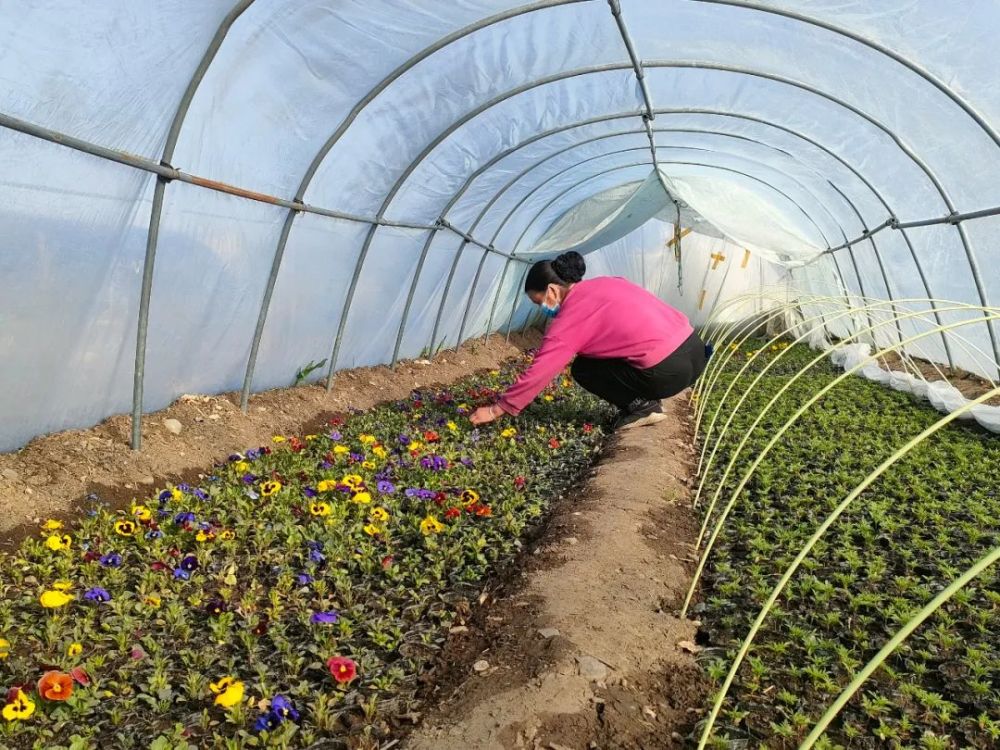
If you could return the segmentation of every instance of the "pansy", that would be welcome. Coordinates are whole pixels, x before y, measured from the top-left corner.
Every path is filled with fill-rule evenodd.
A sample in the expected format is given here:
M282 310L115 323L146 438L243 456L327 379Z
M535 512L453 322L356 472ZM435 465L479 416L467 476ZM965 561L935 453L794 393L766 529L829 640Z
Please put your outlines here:
M363 531L370 536L375 536L381 533L383 531L377 525L369 523L363 527Z
M70 657L74 657L78 656L82 653L83 649L83 645L79 642L75 642L70 644L67 648L67 655Z
M361 434L358 439L362 444L369 445L374 444L377 440L376 436L371 434Z
M481 504L476 506L475 512L477 516L484 517L489 517L493 514L490 506Z
M198 568L199 564L196 556L192 555L187 555L180 561L180 568L191 573Z
M374 507L370 512L371 518L375 520L381 522L386 522L389 518L389 513L385 508L381 507Z
M423 448L423 444L419 441L413 440L407 445L407 449L412 453L420 450Z
M446 510L444 514L445 519L452 520L460 516L462 512L457 508L453 507Z
M364 485L364 478L357 474L348 474L343 477L340 483L354 489L358 489Z
M162 600L160 596L153 594L151 594L144 597L144 603L148 606L155 609L160 607L162 603Z
M137 525L133 520L121 519L115 522L114 529L116 533L122 536L131 536L135 534L137 530Z
M272 442L278 444L276 443L281 443L285 442L285 437L278 435L276 435L272 437Z
M326 612L316 612L311 615L310 620L313 624L336 624L339 620L339 614L335 611L328 611Z
M281 723L281 719L275 712L268 712L258 717L254 724L254 729L259 732L269 731L273 731L279 728Z
M387 450L381 445L377 445L372 448L373 454L380 458L386 458L388 454Z
M174 514L173 521L175 525L181 526L194 523L196 519L196 514L188 510Z
M350 452L348 447L341 444L333 446L333 453L337 455L341 455L346 454Z
M43 529L50 531L55 531L63 528L63 522L59 520L55 519L48 519L43 525Z
M235 539L236 535L234 530L230 529L224 529L219 533L219 538L224 541L230 541Z
M89 601L99 602L97 603L107 602L111 600L111 594L104 587L93 587L84 592L84 598Z
M268 497L273 495L280 491L282 487L281 483L277 481L266 481L261 486L261 496Z
M146 505L134 505L132 508L132 515L141 523L149 523L152 519L152 512Z
M209 497L208 493L204 490L200 488L194 490L192 494L204 501L208 501Z
M44 673L37 683L37 690L40 696L49 701L65 701L72 695L73 689L73 678L68 674L53 670Z
M240 461L235 463L234 467L237 472L247 472L250 468L250 464L245 461Z
M512 427L508 427L500 432L500 437L505 439L514 437L517 433L516 429Z
M0 661L8 658L10 654L10 650L11 646L10 642L6 639L0 637Z
M72 540L70 535L58 535L54 534L47 537L45 544L48 549L54 551L59 551L71 548Z
M336 442L342 440L342 436L340 432L336 430L332 430L328 436L332 441Z
M300 717L299 713L294 707L291 701L286 696L276 695L271 702L271 711L283 719L294 721L298 721Z
M377 466L375 462L370 460L366 460L361 463L362 468L369 470L374 470Z
M310 549L309 556L311 562L320 563L326 560L325 555L318 549Z
M444 529L444 526L438 521L436 517L432 515L428 515L420 522L420 530L423 535L427 536L438 533Z
M17 689L13 699L9 699L9 701L2 710L2 714L4 719L9 722L27 720L34 712L36 707L34 702L21 689Z
M216 617L221 615L227 611L225 601L221 599L212 599L205 606L206 613Z
M310 503L310 511L311 515L321 517L330 515L332 511L331 505L329 503L321 501Z
M367 504L371 503L372 499L371 495L366 491L361 491L353 493L352 498L352 502L359 504Z
M463 504L467 507L476 504L480 498L479 493L471 489L466 489L462 491L460 498Z
M73 597L65 592L56 590L47 590L40 595L39 600L42 607L52 609L62 607L73 601Z
M550 439L548 444L550 449L555 450L560 447L560 441L554 437Z
M297 582L301 585L307 585L311 583L315 580L313 576L306 573L300 573L297 577Z
M448 421L445 426L450 431L454 432L458 430L458 425L453 421Z
M147 531L144 536L147 539L157 539L163 537L163 533L159 528L154 528Z
M215 704L228 708L237 705L242 701L244 692L244 684L230 676L225 676L218 681L210 684L210 690L216 694Z
M333 677L337 682L342 684L351 682L356 677L357 671L356 663L348 657L334 656L327 661L327 666Z
M106 567L112 567L116 568L122 566L122 556L116 552L110 552L101 556L99 559L100 564Z

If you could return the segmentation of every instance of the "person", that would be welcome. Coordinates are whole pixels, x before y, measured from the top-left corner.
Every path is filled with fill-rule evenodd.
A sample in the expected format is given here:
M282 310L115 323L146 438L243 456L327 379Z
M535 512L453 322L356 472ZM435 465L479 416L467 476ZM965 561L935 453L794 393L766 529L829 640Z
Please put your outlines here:
M572 360L571 375L581 387L619 408L614 429L651 424L665 418L659 401L677 394L694 383L706 366L706 348L685 315L646 290L620 277L599 277L583 281L586 265L582 255L571 250L550 261L537 261L530 269L524 282L524 293L552 319L532 363L496 403L478 408L470 417L474 425L486 424L507 415L517 416Z

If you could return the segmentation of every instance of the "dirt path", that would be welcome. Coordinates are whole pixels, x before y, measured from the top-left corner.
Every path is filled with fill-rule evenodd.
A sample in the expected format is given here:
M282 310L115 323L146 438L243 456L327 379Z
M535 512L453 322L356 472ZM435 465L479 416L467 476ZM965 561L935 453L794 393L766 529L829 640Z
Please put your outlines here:
M522 748L647 750L680 747L697 718L707 688L692 654L677 644L695 641L696 624L673 616L689 582L691 546L696 530L685 481L691 474L686 395L664 403L669 419L654 426L624 431L577 496L568 498L555 509L553 521L529 559L523 587L487 609L484 622L455 628L450 647L467 675L453 694L437 696L438 705L403 745L411 750L477 750ZM465 665L473 659L479 660L470 670ZM470 658L469 647L480 651Z
M379 402L407 397L412 389L439 383L449 383L478 370L491 368L539 341L536 331L524 336L514 336L509 344L498 335L464 344L459 350L442 352L432 360L402 361L393 372L387 366L339 372L331 393L321 386L280 389L253 395L247 416L239 410L239 393L181 398L165 410L144 416L142 452L130 450L131 417L124 415L113 416L93 428L67 431L39 438L14 453L0 454L0 545L7 547L27 533L35 533L37 518L66 517L78 512L88 494L93 493L114 504L125 505L134 497L144 497L167 482L194 481L214 463L234 452L268 443L274 434L306 434L319 429L329 417L350 407L365 409ZM164 425L166 419L176 419L181 425L180 435L169 432Z

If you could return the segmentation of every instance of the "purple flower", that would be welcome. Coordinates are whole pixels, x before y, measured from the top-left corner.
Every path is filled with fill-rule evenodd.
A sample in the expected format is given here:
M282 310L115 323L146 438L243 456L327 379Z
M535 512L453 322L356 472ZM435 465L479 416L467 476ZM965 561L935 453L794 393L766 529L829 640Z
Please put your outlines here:
M359 462L365 459L362 454L352 452L348 455L352 461Z
M307 585L311 583L315 580L313 576L306 573L302 573L297 576L297 580L300 585Z
M284 696L278 695L273 698L271 702L271 711L282 719L288 719L295 721L299 721L299 712L293 706L292 702Z
M226 612L226 604L224 600L220 599L214 599L209 601L205 607L206 613L215 617L219 616Z
M171 491L167 490L163 490L158 496L158 500L161 502L169 501L172 497Z
M281 724L281 717L275 712L269 712L258 717L254 725L255 730L259 732L276 730Z
M180 568L188 572L192 572L198 569L199 565L197 558L193 555L187 555L180 561Z
M122 562L122 558L120 554L116 552L112 552L102 555L99 559L100 564L108 567L112 567L116 568L121 566Z
M310 619L313 624L336 624L339 620L339 616L337 612L333 611L321 612L313 613Z
M152 529L147 531L145 535L145 539L155 539L162 538L164 534L161 529Z
M255 482L257 478L252 473L247 473L242 476L242 481L247 484L251 484Z
M323 461L320 465L320 469L326 470L330 469L333 465L331 462L327 461Z
M177 485L177 489L181 490L183 492L190 492L191 488L189 484L185 483L181 483Z
M377 482L377 489L379 493L386 494L390 494L394 493L396 489L394 485L389 481L384 479Z
M303 493L306 497L313 498L317 496L318 492L314 489L310 487L306 487L303 489Z
M463 457L458 460L461 464L467 467L473 467L473 461L467 457Z
M246 457L248 461L252 461L257 459L261 456L260 449L249 449L246 453Z
M317 563L323 562L325 559L325 555L317 549L312 549L309 554L310 560Z
M190 580L190 573L179 566L173 570L173 578L180 580Z
M228 460L230 462L236 462L241 461L245 458L240 454L237 453L229 455Z
M420 493L420 489L411 487L405 489L404 493L406 497L417 497Z
M209 497L208 493L204 490L200 488L195 489L193 494L200 499L204 501L208 501Z
M340 432L336 430L334 430L329 433L329 438L334 441L338 441L342 440L342 436Z
M411 442L410 437L404 434L400 434L398 437L398 440L401 445L407 445Z
M107 590L101 587L93 587L85 592L84 597L87 601L102 602L106 602L111 600L111 595Z
M182 526L188 523L192 523L195 521L196 517L194 513L190 511L186 511L175 514L173 521L175 525Z

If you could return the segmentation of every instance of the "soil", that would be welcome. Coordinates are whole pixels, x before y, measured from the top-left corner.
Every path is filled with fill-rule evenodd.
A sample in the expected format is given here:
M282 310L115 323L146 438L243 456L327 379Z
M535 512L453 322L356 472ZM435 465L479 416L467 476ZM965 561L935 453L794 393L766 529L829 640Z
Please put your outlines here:
M424 702L433 707L403 744L410 750L571 749L651 750L683 747L700 715L709 686L694 658L698 623L675 616L691 576L694 560L692 544L697 528L688 485L693 473L687 394L664 403L668 419L656 425L620 432L588 480L555 505L548 525L525 558L519 579L483 594L481 603L451 637L441 665L429 678ZM596 672L583 674L587 663Z
M273 434L307 434L317 430L332 416L349 408L366 409L380 402L407 397L412 389L454 381L479 370L488 369L538 343L537 331L512 336L509 343L500 335L468 342L456 350L443 351L431 360L402 361L394 370L384 366L338 372L331 393L320 384L253 394L246 416L239 409L239 393L183 396L167 409L143 416L142 451L135 452L130 449L131 416L114 415L93 428L67 431L37 438L18 451L0 455L0 546L9 548L26 535L36 532L38 520L51 517L65 519L81 512L90 493L120 508L134 499L145 497L168 483L195 481L216 462L234 452L270 443ZM163 427L166 419L177 419L183 428L178 436Z

